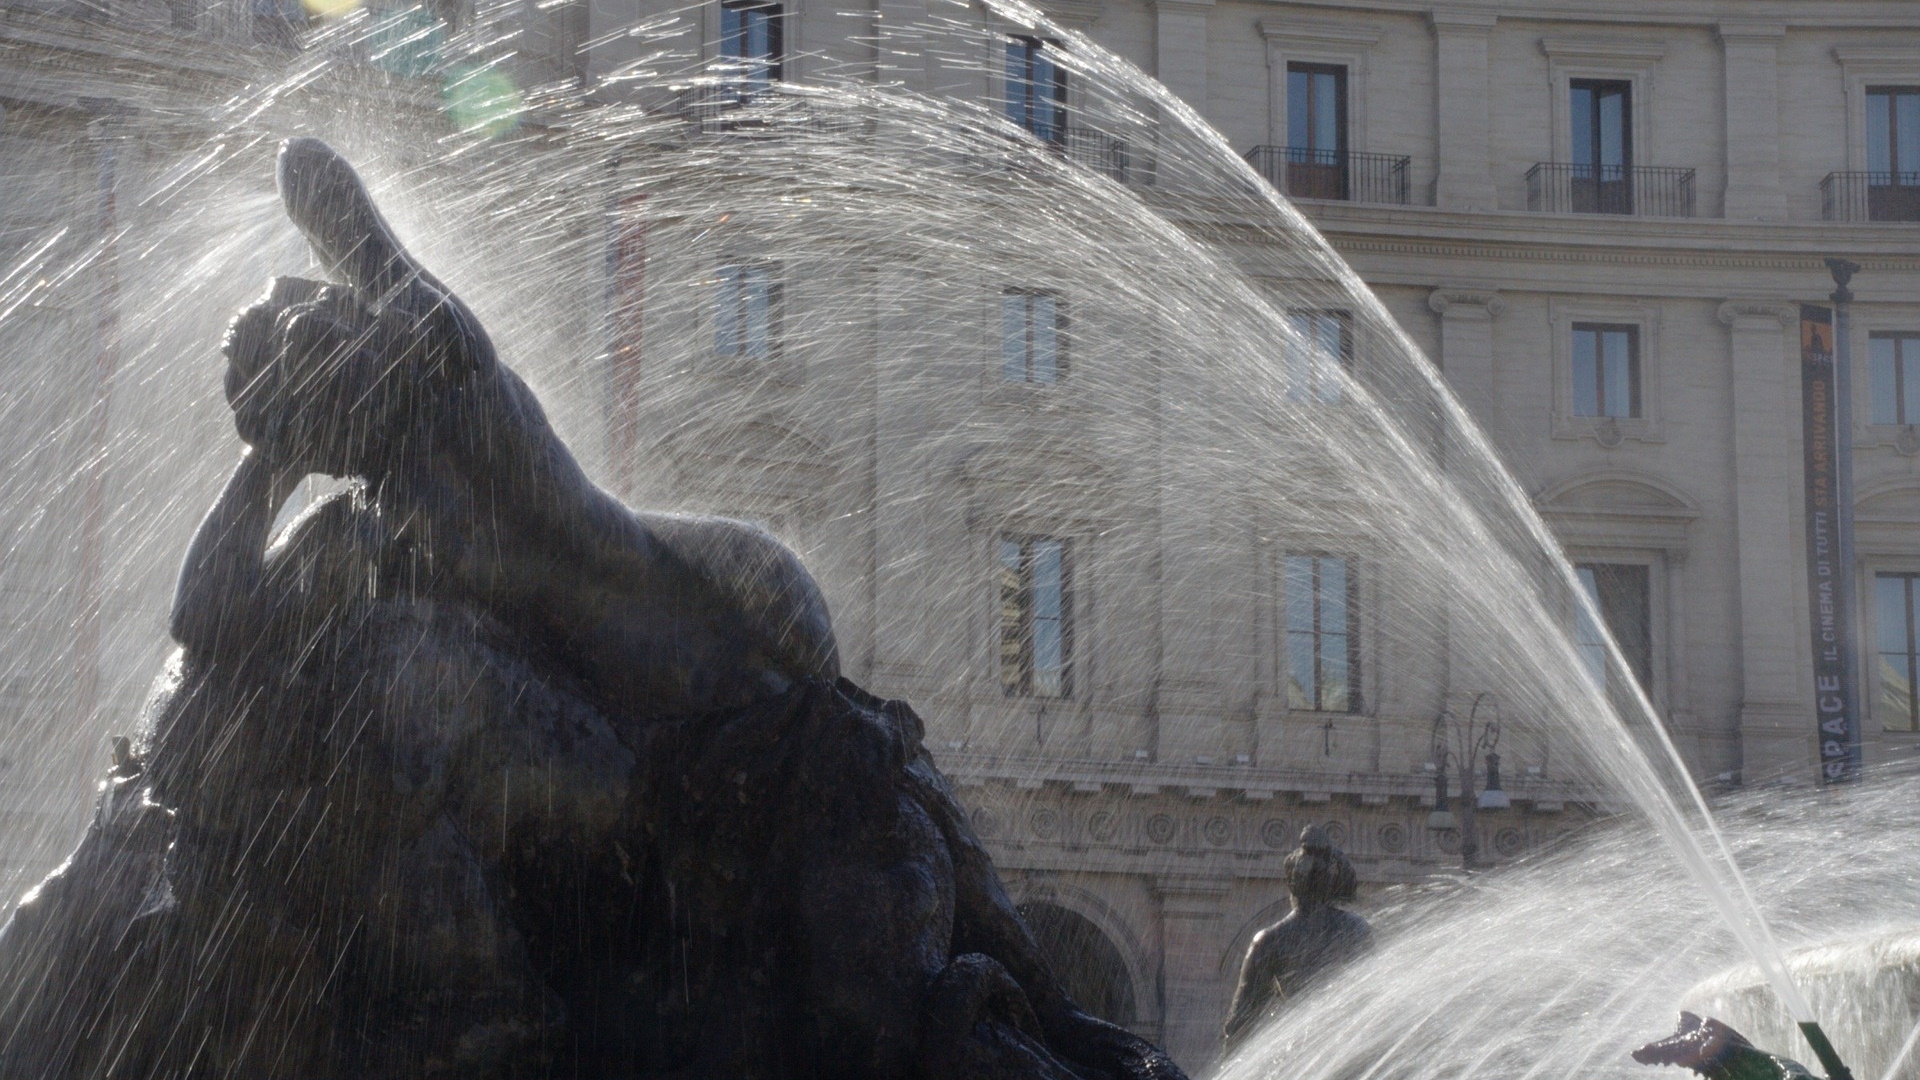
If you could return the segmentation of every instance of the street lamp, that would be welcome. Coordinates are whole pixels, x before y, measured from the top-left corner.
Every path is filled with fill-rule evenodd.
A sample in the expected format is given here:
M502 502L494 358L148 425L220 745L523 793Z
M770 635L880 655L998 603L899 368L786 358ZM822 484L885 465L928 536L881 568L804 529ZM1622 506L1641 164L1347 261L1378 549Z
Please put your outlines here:
M1428 817L1428 828L1437 831L1457 829L1461 837L1461 854L1464 868L1473 869L1478 851L1475 826L1476 810L1505 810L1512 804L1500 781L1497 747L1502 727L1498 703L1491 692L1483 691L1475 695L1464 722L1444 707L1433 722L1432 751L1436 777L1435 807ZM1450 760L1456 767L1461 779L1457 815L1451 809L1447 777ZM1488 778L1484 789L1475 794L1475 762L1484 756ZM1491 713L1485 720L1479 716L1484 705Z

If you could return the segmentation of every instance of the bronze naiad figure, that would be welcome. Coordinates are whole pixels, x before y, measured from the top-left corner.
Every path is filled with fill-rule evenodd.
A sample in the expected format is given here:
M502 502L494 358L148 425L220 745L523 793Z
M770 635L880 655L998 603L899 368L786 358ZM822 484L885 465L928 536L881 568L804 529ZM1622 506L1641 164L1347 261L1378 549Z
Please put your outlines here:
M1284 862L1285 880L1292 899L1292 909L1286 917L1255 935L1243 964L1223 1035L1224 1047L1231 1053L1268 1016L1331 970L1356 958L1371 948L1371 929L1363 917L1336 906L1355 897L1358 879L1351 862L1320 826L1309 826L1302 831L1298 846Z
M317 139L282 146L277 175L285 206L334 281L282 279L234 321L225 344L228 398L247 451L192 544L178 585L171 630L182 647L158 685L134 745L122 748L81 847L0 929L0 1074L10 1078L298 1076L304 1078L1023 1078L1169 1080L1182 1074L1157 1047L1079 1010L1049 972L946 783L922 748L919 718L842 678L822 592L795 556L762 531L733 521L631 512L588 480L466 305L405 251L346 162ZM354 480L270 538L275 515L300 479L318 472Z

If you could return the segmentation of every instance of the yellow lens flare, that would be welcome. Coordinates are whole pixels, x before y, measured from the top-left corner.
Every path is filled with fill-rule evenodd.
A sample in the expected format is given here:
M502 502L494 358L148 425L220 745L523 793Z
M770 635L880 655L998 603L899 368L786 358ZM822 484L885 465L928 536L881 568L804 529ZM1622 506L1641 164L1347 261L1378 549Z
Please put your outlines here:
M514 131L524 104L521 94L510 75L492 68L470 67L453 71L443 88L442 95L448 115L459 131L492 139Z
M361 0L302 0L302 6L311 15L323 18L331 18L347 15L361 6Z

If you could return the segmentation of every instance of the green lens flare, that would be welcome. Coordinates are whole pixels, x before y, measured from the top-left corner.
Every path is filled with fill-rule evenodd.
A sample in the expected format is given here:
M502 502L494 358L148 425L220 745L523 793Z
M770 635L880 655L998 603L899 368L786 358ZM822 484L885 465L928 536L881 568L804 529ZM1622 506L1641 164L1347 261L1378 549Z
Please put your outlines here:
M449 116L461 132L478 134L486 138L498 138L515 130L523 104L522 96L510 76L492 68L467 67L452 72L443 88L442 96Z

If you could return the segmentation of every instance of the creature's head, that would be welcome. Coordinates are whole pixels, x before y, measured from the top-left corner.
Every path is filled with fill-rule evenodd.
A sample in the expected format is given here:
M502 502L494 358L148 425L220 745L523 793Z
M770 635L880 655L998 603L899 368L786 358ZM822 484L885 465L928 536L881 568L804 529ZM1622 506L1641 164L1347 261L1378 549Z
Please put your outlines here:
M471 311L402 247L352 168L323 141L301 137L282 144L276 171L284 206L336 283L278 278L264 299L236 317L223 347L230 362L227 390L243 439L293 463L336 475L377 473L383 461L429 442L435 424L454 420L444 401L497 362L492 344Z
M1357 892L1357 876L1351 862L1331 841L1324 830L1317 826L1310 826L1301 833L1300 846L1287 856L1283 868L1289 890L1299 905L1323 904L1353 899Z

